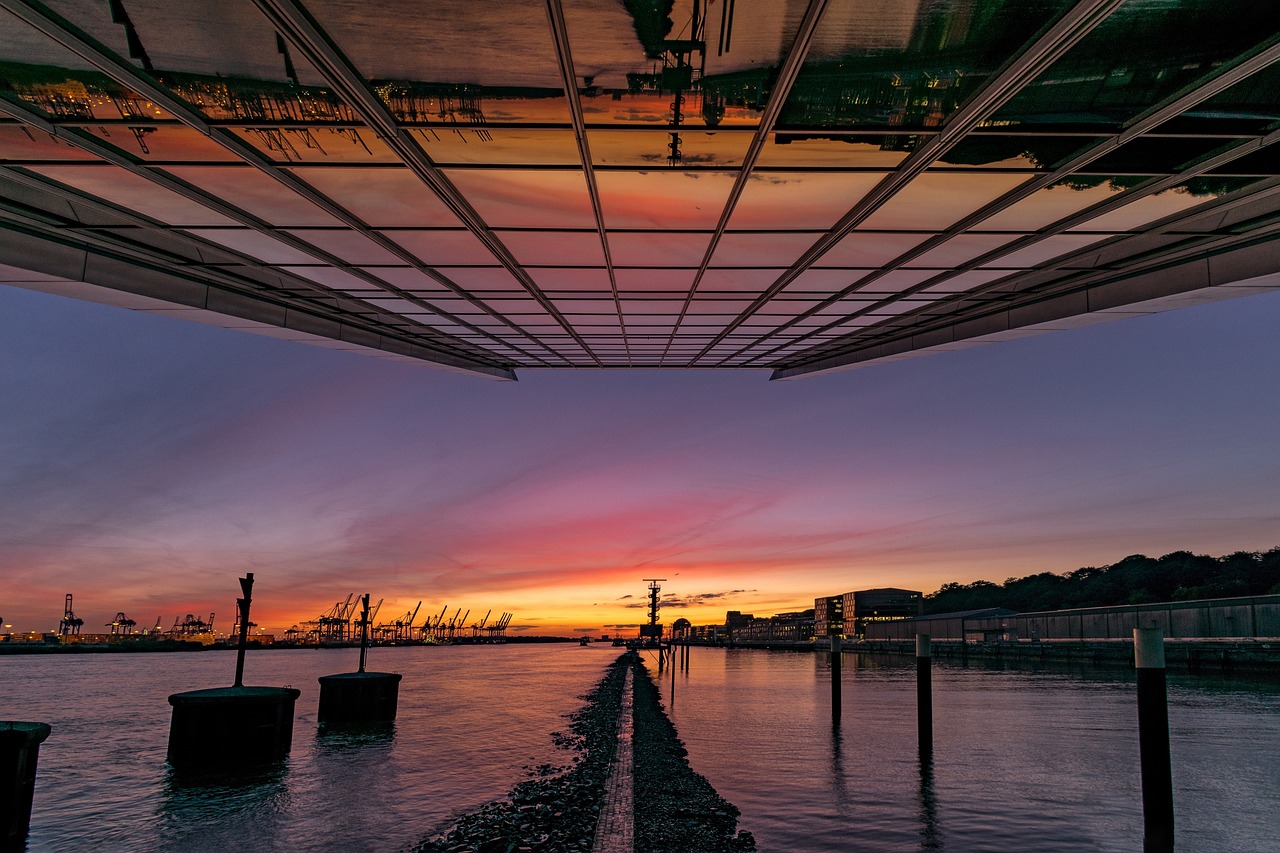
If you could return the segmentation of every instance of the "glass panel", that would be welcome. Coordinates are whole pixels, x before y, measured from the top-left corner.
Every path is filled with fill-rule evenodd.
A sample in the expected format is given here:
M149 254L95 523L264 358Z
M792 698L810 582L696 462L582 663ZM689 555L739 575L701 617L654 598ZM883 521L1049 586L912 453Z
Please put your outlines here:
M781 122L786 126L920 128L938 127L1025 43L1058 15L1067 4L1050 0L938 0L934 2L847 3L832 4L825 13L806 61L787 101Z
M520 263L549 266L569 266L604 265L604 256L600 237L598 231L563 231L557 232L535 231L502 231L497 235Z
M1109 213L1104 214L1070 230L1075 231L1121 231L1135 229L1154 221L1212 200L1248 183L1247 179L1221 179L1205 178L1186 183L1160 193L1145 196Z
M344 270L335 267L323 265L311 265L309 266L282 266L281 269L332 288L346 290L363 296L384 293L374 285Z
M1218 138L1140 137L1117 148L1086 166L1082 172L1108 176L1127 174L1143 175L1178 172L1189 164L1222 147L1228 141Z
M972 270L948 278L923 290L922 293L939 294L961 293L982 286L1005 276L1009 274L1007 270Z
M866 276L871 270L810 268L804 271L784 289L783 293L792 296L801 296L824 297L841 292Z
M1078 152L1099 142L1099 137L1073 135L1059 136L1016 135L978 132L968 135L942 155L937 162L946 165L1051 170Z
M573 134L568 131L521 129L488 129L483 127L462 125L447 127L433 126L414 128L414 133L421 147L434 162L441 164L554 165L580 165L581 159Z
M701 127L757 124L759 108L765 103L772 80L770 69L778 66L800 20L785 4L754 4L735 11L735 3L633 3L601 3L588 0L566 0L564 7L575 67L586 75L583 107L588 124L667 124Z
M93 155L42 131L14 125L0 126L0 157L11 163L20 163L34 161L91 161L95 159Z
M760 266L782 269L788 267L807 249L814 243L818 235L810 233L776 232L726 232L718 243L712 259L712 266L724 268Z
M455 169L446 171L447 176L463 194L491 228L596 228L596 223L583 175L579 172L562 172L515 170L488 170L464 171Z
M463 230L409 231L383 230L385 234L411 252L423 263L430 266L445 264L469 264L492 265L495 259L481 241L470 232Z
M1107 182L1105 178L1073 178L1037 192L984 220L976 226L974 230L1028 232L1035 231L1112 197L1128 188ZM1135 183L1141 183L1149 178L1143 177L1135 179Z
M301 127L271 127L265 124L261 127L229 129L250 145L280 163L341 163L345 162L364 163L399 163L399 158L378 138L377 134L367 128Z
M1182 116L1162 126L1162 130L1195 132L1209 129L1221 132L1250 133L1265 133L1275 121L1280 120L1280 64L1274 64L1250 76L1190 110Z
M700 265L710 241L710 233L665 232L609 232L608 237L614 266L640 266L649 267L657 265L675 267Z
M740 166L753 135L748 132L710 131L689 129L679 133L679 160L673 164L671 157L672 134L655 132L595 131L589 133L589 142L592 158L596 165L647 166L677 165L714 167L719 166Z
M696 269L676 269L624 269L614 270L620 292L634 293L657 293L670 294L683 298L691 285Z
M526 292L525 287L504 267L448 267L436 266L436 270L467 291L478 294L485 293L518 291Z
M375 267L365 269L383 280L401 289L430 297L440 293L448 292L445 287L430 276L412 267Z
M318 262L318 258L293 248L263 233L249 229L231 228L206 230L196 229L187 229L193 234L204 239L258 259L269 264L302 264Z
M923 173L882 205L859 226L859 230L880 229L942 230L1027 180L1029 176L1022 174L977 174L934 170Z
M431 5L430 14L404 14L404 8L379 2L350 3L345 0L308 0L307 9L331 35L351 62L369 79L383 81L412 81L422 83L466 83L486 87L563 89L544 6L539 0L508 0L494 4L468 2L464 0L438 0ZM395 40L389 40L387 22L393 17Z
M719 219L734 181L734 175L721 172L688 172L678 171L622 172L597 172L596 179L606 225L611 228L713 229Z
M571 269L538 268L527 270L538 286L548 293L563 292L598 291L607 293L611 292L611 285L606 271L601 269Z
M900 164L916 146L919 137L888 136L874 137L847 135L824 136L792 133L775 133L770 137L759 158L758 166L762 168L796 166L807 166L841 168L892 168Z
M373 227L461 227L461 222L408 168L317 168L293 168L294 174Z
M104 165L33 166L33 171L93 195L166 223L183 226L229 226L237 223L183 196L163 188L146 179L116 167Z
M1118 127L1137 114L1158 103L1230 59L1280 31L1280 5L1249 0L1129 0L997 112L996 122L1016 124L1024 123Z
M961 264L1017 239L1016 235L968 234L954 237L941 245L906 263L905 266L912 268L948 269L954 266Z
M1109 239L1110 235L1091 235L1069 234L1048 237L1030 246L1013 252L983 265L987 269L1023 269L1035 266L1051 259L1083 248L1094 243Z
M784 227L790 229L828 229L884 178L884 174L872 172L842 173L801 173L771 172L766 174L756 173L751 175L728 224L730 230L766 229Z
M780 270L726 269L708 269L704 274L699 285L699 293L734 292L762 292L772 285L778 277Z
M157 126L153 125L111 126L98 125L84 128L91 134L137 158L149 161L217 161L240 162L240 158L230 150L197 131L181 126Z
M184 166L167 168L170 173L247 212L279 227L316 226L338 227L342 225L340 221L261 171L249 166L207 166Z
M313 245L321 247L331 254L351 264L370 265L374 264L397 265L403 263L403 260L358 232L346 230L321 230L297 229L289 232Z
M877 233L854 231L848 235L827 253L819 259L819 266L832 267L879 268L930 237L933 234Z
M185 0L180 4L157 2L129 2L125 7L137 40L150 63L158 70L241 79L236 81L223 81L228 85L251 81L290 82L283 55L277 50L274 28L250 0ZM50 7L109 45L121 57L130 56L125 25L113 23L109 4L74 0L50 0ZM304 85L320 83L311 68L294 56L295 70L302 76ZM132 60L140 67L144 64L141 57L133 56Z

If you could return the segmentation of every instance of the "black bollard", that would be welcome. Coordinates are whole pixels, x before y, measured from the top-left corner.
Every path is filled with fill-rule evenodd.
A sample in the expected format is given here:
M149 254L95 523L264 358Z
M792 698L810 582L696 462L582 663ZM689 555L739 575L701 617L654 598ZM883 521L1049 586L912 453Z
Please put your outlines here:
M370 617L370 595L366 594L362 597L361 638L359 668L357 672L319 677L320 691L317 719L318 723L376 723L393 721L397 713L399 684L403 676L397 673L365 672Z
M917 681L917 709L919 750L922 760L932 754L933 728L931 685L931 649L930 634L916 634Z
M52 728L47 724L35 722L0 721L0 850L23 850L29 830L40 744L48 738Z
M1167 703L1167 692L1163 630L1158 628L1134 628L1134 635L1137 682L1139 735L1144 823L1144 852L1149 853L1166 853L1174 850L1174 814Z
M294 705L301 691L292 688L240 686L192 691L171 695L168 700L173 709L168 748L168 761L176 771L187 773L219 772L269 764L287 756L291 748Z
M830 662L832 686L832 695L831 700L833 721L837 721L841 718L842 704L842 679L841 675L842 653L842 639L840 633L830 634Z
M171 695L168 700L173 709L168 746L168 760L175 771L187 774L230 771L269 764L286 756L291 748L294 705L301 692L293 688L243 686L243 675L253 580L253 573L239 580L245 597L237 600L240 622L235 686L192 691Z

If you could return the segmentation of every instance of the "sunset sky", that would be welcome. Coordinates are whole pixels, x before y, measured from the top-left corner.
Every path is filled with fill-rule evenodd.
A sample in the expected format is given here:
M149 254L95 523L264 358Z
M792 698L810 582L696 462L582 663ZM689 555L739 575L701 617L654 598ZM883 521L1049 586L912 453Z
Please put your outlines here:
M720 622L727 608L763 614L812 606L814 596L888 585L931 591L943 583L1057 571L1182 549L1215 554L1280 546L1279 294L1270 294L792 382L768 382L766 372L522 372L520 382L504 384L0 286L0 614L13 630L54 630L69 591L89 633L123 611L144 627L191 612L231 627L239 574L256 572L254 621L273 631L313 617L353 592L386 599L379 620L396 618L423 600L418 622L443 607L515 613L512 629L530 633L610 632L643 619L644 578L664 577L665 621Z

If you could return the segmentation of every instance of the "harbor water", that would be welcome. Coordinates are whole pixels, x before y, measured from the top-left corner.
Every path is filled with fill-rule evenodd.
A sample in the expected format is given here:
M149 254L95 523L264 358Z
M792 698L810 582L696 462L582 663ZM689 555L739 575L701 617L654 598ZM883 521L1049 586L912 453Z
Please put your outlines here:
M171 777L164 763L171 693L229 683L234 652L54 655L0 657L0 718L46 721L55 727L41 754L29 851L188 851L401 851L446 828L456 816L502 796L534 766L569 762L552 738L619 650L602 645L563 644L372 649L369 668L404 673L398 718L392 729L372 734L318 734L315 718L319 676L354 669L353 650L305 650L250 653L246 683L300 688L292 754L280 771L233 784L187 785ZM914 659L844 657L842 721L831 724L829 664L821 654L694 648L688 666L662 673L662 699L687 746L691 765L743 812L738 826L755 834L760 851L1128 851L1140 849L1142 829L1133 674L1123 670L1044 668L1035 670L934 663L935 744L932 767L920 768L915 741ZM1178 851L1275 851L1280 833L1280 685L1272 682L1170 674L1170 712Z

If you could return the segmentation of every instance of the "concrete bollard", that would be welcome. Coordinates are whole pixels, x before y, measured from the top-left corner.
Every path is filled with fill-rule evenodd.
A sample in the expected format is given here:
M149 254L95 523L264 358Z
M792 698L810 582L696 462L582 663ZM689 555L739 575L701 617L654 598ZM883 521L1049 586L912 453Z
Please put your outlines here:
M320 693L317 722L324 723L390 722L396 719L398 700L398 687L403 675L395 673L371 672L358 672L331 675L319 677Z
M931 640L929 634L916 634L917 683L917 709L919 750L922 758L932 754L933 728L931 682Z
M43 722L0 721L0 850L23 850L29 830L40 744L50 736L51 727Z
M293 688L240 686L192 691L171 695L168 700L173 709L168 748L168 760L175 770L182 772L214 771L269 764L288 755L291 748L294 706L301 691Z
M396 717L398 702L398 689L402 674L365 671L368 646L368 631L370 624L370 595L365 593L362 597L361 641L358 671L319 677L320 694L317 718L319 723L373 723L393 721Z
M831 700L833 721L839 721L842 710L842 677L841 673L842 659L842 637L838 634L831 634L830 639L830 663L832 687L832 695Z
M1144 852L1149 853L1165 853L1174 849L1174 814L1167 703L1167 690L1163 630L1158 628L1134 628L1134 634L1140 754L1144 821Z

